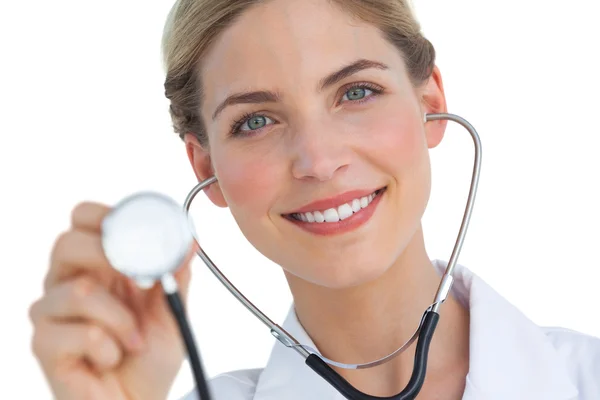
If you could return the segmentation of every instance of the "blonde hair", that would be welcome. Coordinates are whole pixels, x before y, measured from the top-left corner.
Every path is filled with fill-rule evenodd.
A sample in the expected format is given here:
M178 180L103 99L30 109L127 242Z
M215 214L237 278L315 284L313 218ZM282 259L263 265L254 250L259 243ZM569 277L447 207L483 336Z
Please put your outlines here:
M208 140L200 113L203 97L202 86L199 80L199 68L201 59L217 36L242 13L251 6L264 2L264 0L178 0L171 9L165 25L162 41L162 50L166 79L164 84L166 97L170 100L170 112L174 130L181 138L188 133L194 134L202 145L207 146ZM387 40L397 48L405 61L410 78L414 86L418 87L430 77L435 63L435 51L433 45L422 35L420 25L414 16L409 0L329 0L356 18L379 28Z

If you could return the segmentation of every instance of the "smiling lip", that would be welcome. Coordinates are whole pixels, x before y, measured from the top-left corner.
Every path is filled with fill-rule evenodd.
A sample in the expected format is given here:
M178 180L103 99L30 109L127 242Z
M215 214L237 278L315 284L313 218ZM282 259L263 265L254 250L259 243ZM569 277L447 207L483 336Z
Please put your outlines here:
M365 224L370 220L386 191L386 187L372 192L359 191L349 192L351 199L357 198L351 196L362 195L361 197L367 196L372 193L376 192L376 195L370 203L364 208L345 219L335 222L321 222L323 223L301 221L289 214L285 216L285 219L302 229L313 234L320 236L329 236L341 234L355 230ZM332 204L332 199L323 200L330 203L318 202L312 203L299 210L315 210L313 206L322 207L328 204L338 206L345 203L339 203L341 196L337 196Z
M357 190L346 192L340 195L329 198L316 201L306 205L301 208L286 214L296 214L308 212L321 211L326 210L330 208L337 208L343 204L348 203L355 199L367 196L375 192L378 189L370 189L368 190Z

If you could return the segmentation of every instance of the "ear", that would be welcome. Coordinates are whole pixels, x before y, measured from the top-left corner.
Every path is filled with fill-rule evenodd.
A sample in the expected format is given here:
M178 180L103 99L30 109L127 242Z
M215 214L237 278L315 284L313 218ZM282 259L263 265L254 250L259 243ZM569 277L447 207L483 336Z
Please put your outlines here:
M209 151L202 146L194 134L189 133L184 136L184 140L187 154L195 175L199 182L214 176L214 172L211 161ZM227 207L227 204L217 181L204 189L204 191L209 199L218 207Z
M421 109L423 114L438 113L447 113L447 108L442 79L441 74L437 66L434 66L432 74L423 87L419 89L419 93L421 100ZM438 121L430 121L425 124L425 131L428 148L434 148L442 141L447 124L447 120L440 120Z

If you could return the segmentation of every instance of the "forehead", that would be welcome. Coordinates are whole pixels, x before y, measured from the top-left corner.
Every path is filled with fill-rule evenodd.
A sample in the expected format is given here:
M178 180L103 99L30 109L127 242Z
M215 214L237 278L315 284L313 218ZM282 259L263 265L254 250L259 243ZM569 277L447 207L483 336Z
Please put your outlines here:
M336 69L358 59L364 58L384 62L392 68L402 60L394 47L386 41L376 27L354 19L349 15L326 0L273 0L254 6L247 11L220 35L202 62L201 76L207 105L218 101L232 92L266 87L282 89L310 84L314 87L319 79Z

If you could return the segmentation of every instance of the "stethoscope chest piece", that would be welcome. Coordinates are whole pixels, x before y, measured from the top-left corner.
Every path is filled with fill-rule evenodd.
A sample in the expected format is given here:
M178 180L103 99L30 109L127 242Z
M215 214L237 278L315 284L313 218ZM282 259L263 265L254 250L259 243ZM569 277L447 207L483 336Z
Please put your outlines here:
M166 196L151 192L141 192L126 198L117 204L103 220L102 229L102 244L106 257L113 268L136 281L140 287L145 288L153 286L155 282L181 265L190 249L193 241L191 226L184 210L173 200Z

